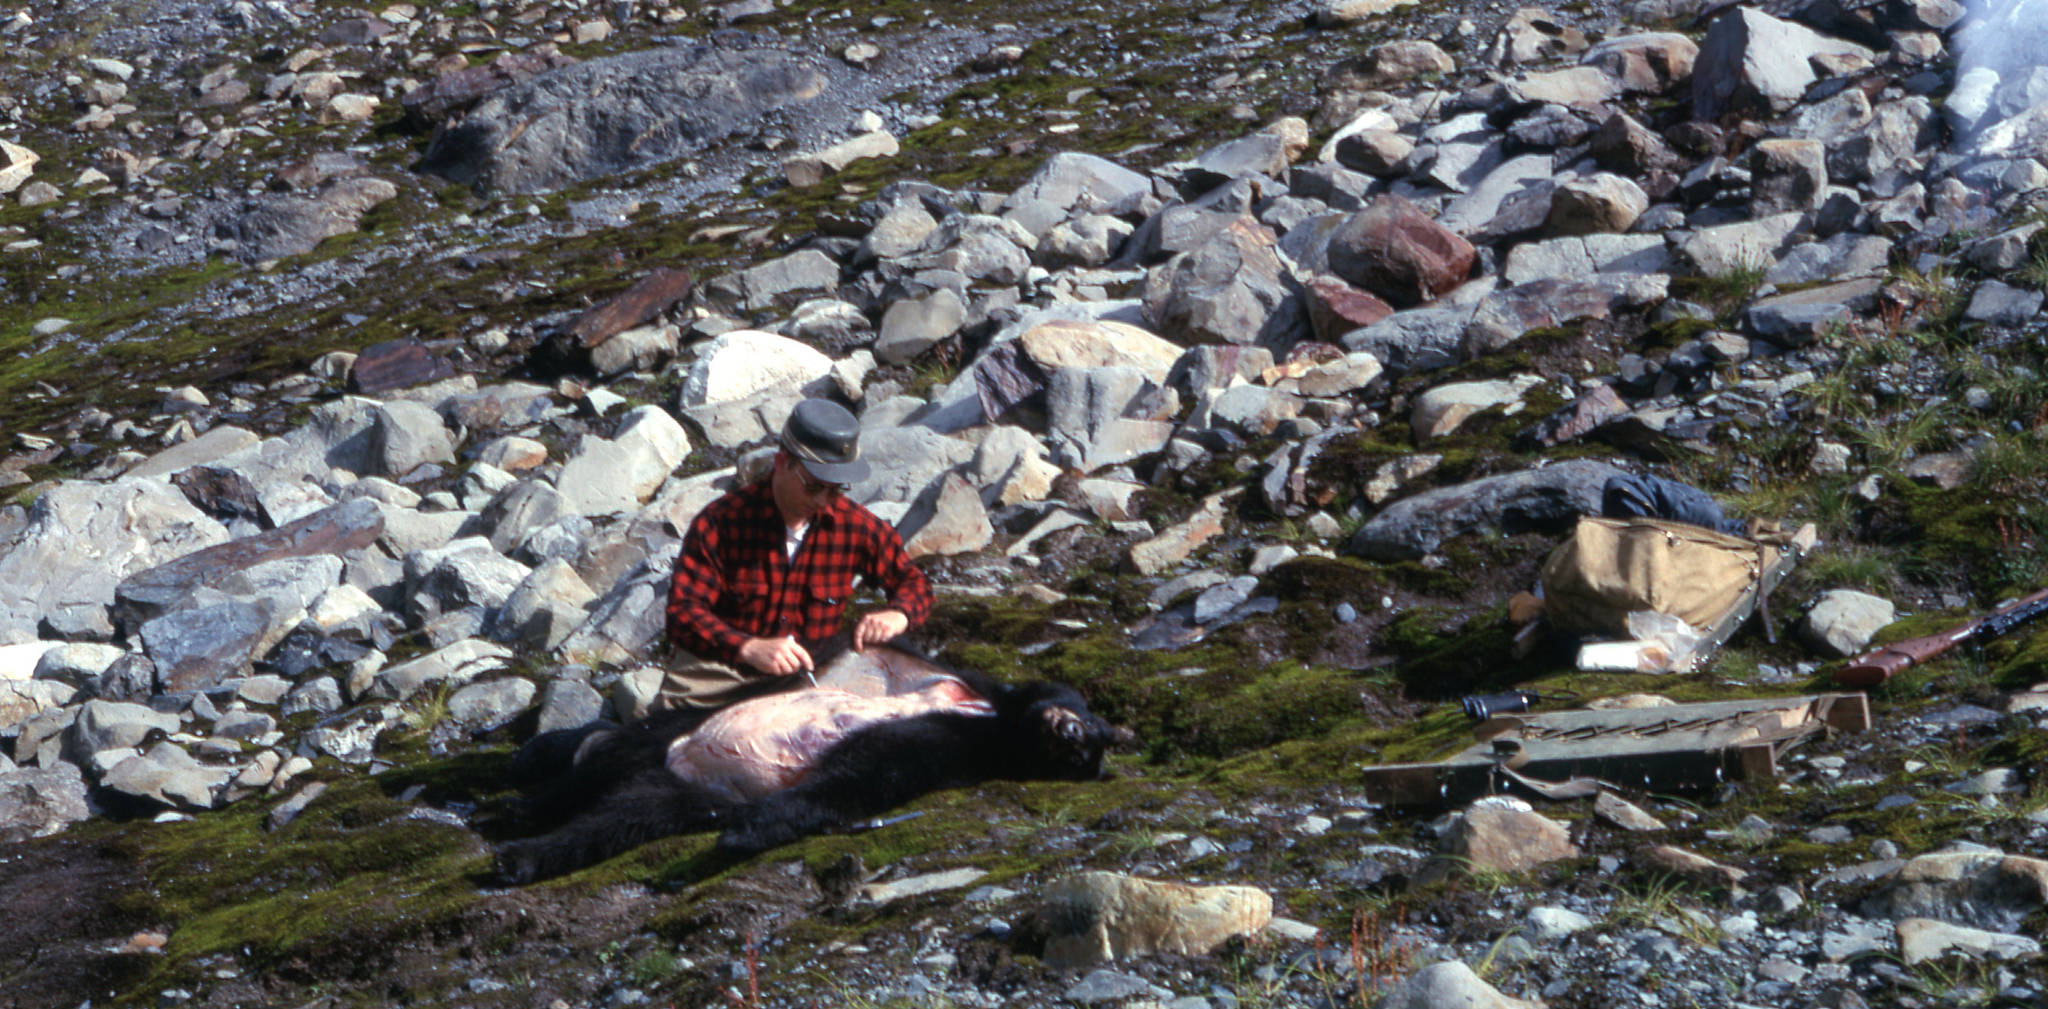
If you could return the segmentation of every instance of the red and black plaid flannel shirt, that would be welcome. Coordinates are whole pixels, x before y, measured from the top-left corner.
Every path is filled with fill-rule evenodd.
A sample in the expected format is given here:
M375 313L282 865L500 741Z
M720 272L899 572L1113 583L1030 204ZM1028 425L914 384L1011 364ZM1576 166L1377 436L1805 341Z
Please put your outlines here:
M791 636L808 643L836 635L857 574L884 588L891 606L904 612L913 628L921 624L931 609L933 594L925 574L911 563L895 530L865 509L840 496L814 514L793 563L785 552L786 527L773 501L768 477L714 500L692 521L673 569L667 608L667 625L670 642L700 658L735 663L739 649L749 638Z

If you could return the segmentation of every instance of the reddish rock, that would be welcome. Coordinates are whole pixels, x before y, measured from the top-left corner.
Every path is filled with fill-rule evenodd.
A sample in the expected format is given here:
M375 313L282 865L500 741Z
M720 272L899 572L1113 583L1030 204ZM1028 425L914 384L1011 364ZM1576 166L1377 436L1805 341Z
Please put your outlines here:
M1384 196L1346 218L1329 243L1329 262L1333 274L1380 296L1396 307L1409 307L1429 302L1463 283L1469 274L1476 254L1472 244L1442 226L1410 202L1395 196Z
M364 349L350 367L349 384L351 391L363 395L373 395L386 391L440 380L454 375L454 368L446 357L417 340L403 339L376 344Z
M1394 309L1380 298L1333 276L1321 275L1312 279L1307 286L1308 295L1307 304L1312 328L1318 340L1334 343L1346 332L1373 324L1394 313Z
M567 334L585 349L594 348L620 332L645 323L689 295L693 287L692 277L681 269L661 268L655 270L618 295L583 312L567 326Z
M536 50L506 53L485 65L465 68L446 73L405 95L402 103L408 115L418 121L430 125L449 118L455 113L470 107L491 93L551 70L574 64L576 60L560 53L551 45Z

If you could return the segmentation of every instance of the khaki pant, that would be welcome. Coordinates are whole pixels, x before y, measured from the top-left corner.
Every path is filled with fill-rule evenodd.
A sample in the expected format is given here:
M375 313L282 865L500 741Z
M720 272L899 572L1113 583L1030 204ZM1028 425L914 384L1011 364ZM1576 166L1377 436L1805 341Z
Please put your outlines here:
M771 677L767 674L706 659L676 648L665 663L663 680L650 708L656 712L684 708L715 709L730 702L730 695L739 688Z

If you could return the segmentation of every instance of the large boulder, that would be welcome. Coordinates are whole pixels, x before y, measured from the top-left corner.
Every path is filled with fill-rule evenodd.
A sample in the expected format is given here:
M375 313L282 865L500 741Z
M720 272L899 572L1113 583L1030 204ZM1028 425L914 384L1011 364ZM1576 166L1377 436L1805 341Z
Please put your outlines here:
M756 126L770 112L813 99L825 89L826 75L808 60L783 49L722 40L714 43L672 46L597 59L546 73L493 94L436 139L425 158L424 169L491 192L533 193L664 163Z
M1441 226L1415 205L1398 197L1384 196L1346 218L1331 238L1327 254L1330 272L1381 297L1397 307L1410 307L1432 300L1462 284L1469 275L1476 253L1469 242Z
M1712 23L1694 64L1692 93L1694 118L1713 121L1726 113L1769 115L1784 112L1799 102L1808 86L1818 79L1812 64L1814 57L1845 56L1870 61L1875 55L1864 46L1820 34L1799 24L1779 20L1755 8L1739 7L1727 11Z
M236 591L225 583L256 568L291 558L338 557L376 542L386 529L382 510L374 500L358 498L323 510L291 524L187 554L175 560L140 571L122 580L113 592L113 617L125 634L133 634L145 622L186 604L203 587Z
M225 527L193 506L169 484L158 480L124 480L111 485L61 482L37 499L15 544L0 557L0 641L36 639L45 628L54 636L105 639L115 631L107 609L115 601L116 587L127 576L229 539Z
M252 263L310 252L326 239L356 231L362 216L376 206L399 195L397 185L374 176L334 180L308 196L295 193L266 194L245 201L236 215L222 219L214 230L222 248Z
M1150 273L1145 294L1147 314L1163 334L1187 343L1255 344L1284 348L1309 333L1301 293L1277 253L1273 233L1249 217L1239 217L1197 249L1176 256Z
M1018 224L1035 237L1039 237L1073 213L1116 207L1144 196L1151 190L1147 177L1095 155L1064 151L1046 160L1021 187L1004 199L1000 209L1001 216Z

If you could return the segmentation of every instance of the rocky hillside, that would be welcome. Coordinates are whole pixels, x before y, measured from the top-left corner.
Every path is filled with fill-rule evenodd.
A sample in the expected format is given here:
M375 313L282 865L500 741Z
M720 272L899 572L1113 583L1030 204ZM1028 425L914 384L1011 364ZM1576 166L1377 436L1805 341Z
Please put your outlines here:
M1375 766L1446 758L1473 741L1460 697L1512 690L1634 707L1827 693L1849 654L1941 628L2048 582L2048 364L2048 6L2038 0L1568 3L1553 9L1363 0L1183 4L473 4L27 3L0 27L0 261L12 310L0 325L0 960L0 1005L899 1006L2039 1006L2048 908L2048 639L2026 626L1906 671L1758 774L1691 777L1635 766L1588 796L1393 801L1366 784ZM1140 741L1101 782L996 784L919 799L907 819L731 861L704 835L669 838L558 881L509 890L491 884L493 822L516 746L537 731L644 712L658 678L663 580L690 516L754 469L791 405L812 395L853 406L875 475L849 493L900 528L941 597L913 643L961 667L1068 682ZM1676 672L1592 672L1513 600L1614 475L1659 475L1703 489L1734 517L1817 527L1821 542L1729 642Z

